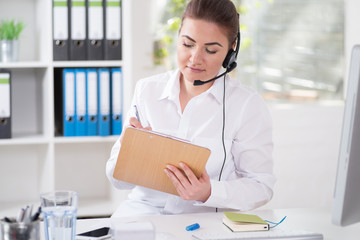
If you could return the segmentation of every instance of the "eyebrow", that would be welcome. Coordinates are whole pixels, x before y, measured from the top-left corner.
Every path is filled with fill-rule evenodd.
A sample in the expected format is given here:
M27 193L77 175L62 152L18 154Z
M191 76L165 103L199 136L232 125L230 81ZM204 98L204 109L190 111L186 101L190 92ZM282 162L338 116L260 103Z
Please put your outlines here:
M217 45L221 47L223 47L220 43L216 42L208 42L210 43L205 43L205 45ZM184 37L195 43L197 42L194 40L194 39L187 35L182 35L182 37Z

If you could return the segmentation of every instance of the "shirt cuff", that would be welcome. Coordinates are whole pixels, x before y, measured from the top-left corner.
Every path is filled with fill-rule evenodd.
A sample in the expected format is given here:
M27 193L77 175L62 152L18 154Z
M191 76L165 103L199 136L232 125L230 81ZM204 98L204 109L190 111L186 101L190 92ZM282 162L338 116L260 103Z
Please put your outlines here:
M197 206L220 207L221 207L226 200L227 198L227 196L225 188L221 186L224 183L214 180L210 180L211 186L211 192L210 196L207 200L206 202L197 201L196 200L194 205Z

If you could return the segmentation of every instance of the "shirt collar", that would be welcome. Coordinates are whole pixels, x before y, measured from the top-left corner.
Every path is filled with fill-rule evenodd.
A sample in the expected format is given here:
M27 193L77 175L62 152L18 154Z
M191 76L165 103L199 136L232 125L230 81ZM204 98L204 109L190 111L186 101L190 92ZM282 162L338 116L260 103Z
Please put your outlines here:
M170 77L159 99L160 100L167 98L173 100L174 100L179 97L180 89L180 84L179 79L180 75L180 71L181 70L177 69L170 73ZM205 92L212 95L213 95L218 102L222 104L223 98L223 77L220 78L215 80L213 85ZM218 75L221 74L219 71ZM226 76L227 80L228 76Z
M180 81L179 83L180 72L178 68L170 73L170 77L159 99L160 100L167 98L173 100L174 100L179 97L180 89Z

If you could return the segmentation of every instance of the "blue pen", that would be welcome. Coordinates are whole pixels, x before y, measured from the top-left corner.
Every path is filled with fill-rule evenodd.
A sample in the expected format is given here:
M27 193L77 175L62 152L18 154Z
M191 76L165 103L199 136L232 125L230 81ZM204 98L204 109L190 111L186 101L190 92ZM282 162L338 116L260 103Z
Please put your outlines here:
M141 125L141 123L138 112L137 107L136 105L133 106L135 110L135 115L137 119L140 123Z
M200 228L200 225L197 223L195 223L186 227L186 231L193 231Z

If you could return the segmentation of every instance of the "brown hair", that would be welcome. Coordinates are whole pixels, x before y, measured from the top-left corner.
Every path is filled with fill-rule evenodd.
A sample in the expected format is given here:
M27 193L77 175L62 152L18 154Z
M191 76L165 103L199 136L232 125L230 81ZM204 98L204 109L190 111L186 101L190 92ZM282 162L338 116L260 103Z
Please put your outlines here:
M237 39L237 35L239 31L239 17L235 7L233 3L229 0L191 0L186 7L183 13L181 27L185 18L201 19L216 24L220 27L224 29L229 41L230 49Z

